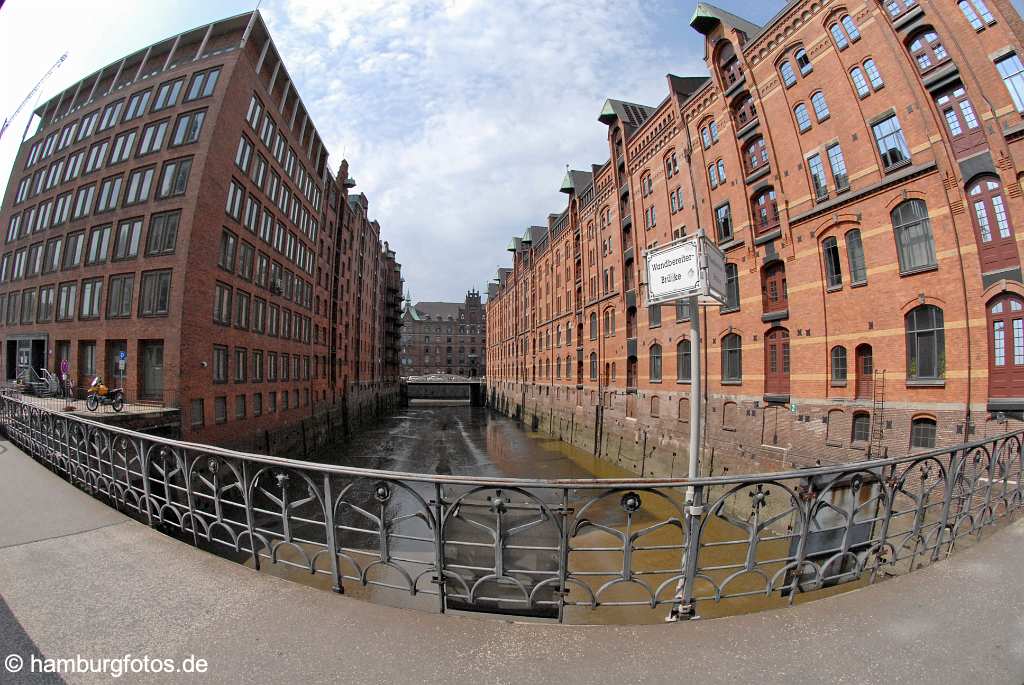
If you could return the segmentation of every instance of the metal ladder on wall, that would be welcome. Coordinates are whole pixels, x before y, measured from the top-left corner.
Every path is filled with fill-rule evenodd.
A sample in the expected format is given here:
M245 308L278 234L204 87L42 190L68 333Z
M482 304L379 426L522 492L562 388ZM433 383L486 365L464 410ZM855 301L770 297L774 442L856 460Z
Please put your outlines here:
M870 438L868 452L868 458L884 458L882 442L884 435L884 410L885 388L885 369L873 371L872 390L872 405Z

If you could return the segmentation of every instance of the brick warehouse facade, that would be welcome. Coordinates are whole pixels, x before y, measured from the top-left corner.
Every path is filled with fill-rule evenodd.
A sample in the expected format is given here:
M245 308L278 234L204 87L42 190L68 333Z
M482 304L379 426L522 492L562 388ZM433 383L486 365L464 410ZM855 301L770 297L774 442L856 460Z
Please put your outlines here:
M401 349L401 372L404 377L432 374L446 374L473 377L486 377L486 313L479 291L469 290L462 303L454 302L419 302L414 305L407 299L402 316Z
M368 199L349 190L355 185L343 161L336 176L328 166L328 154L258 11L191 30L140 50L76 83L38 108L39 129L21 145L0 214L6 233L0 264L0 300L3 370L9 382L30 367L56 370L68 359L72 383L85 384L94 373L119 381L116 359L123 350L128 356L123 382L128 394L182 406L182 437L220 444L249 444L248 436L286 429L305 417L336 405L373 406L397 397L399 308L402 279L395 255L380 239L380 225L368 218Z
M704 474L841 461L953 443L1018 426L1024 409L1024 287L1021 282L1024 154L1024 24L1007 0L853 2L794 0L762 28L703 2L697 6L690 25L705 37L708 77L667 77L668 96L656 107L608 99L598 119L607 126L610 161L567 174L561 188L569 197L566 209L511 241L512 267L500 269L488 297L489 400L495 407L645 475L686 475L689 429L689 312L682 306L645 307L644 250L703 229L726 253L729 284L727 306L705 308L702 323L706 404Z

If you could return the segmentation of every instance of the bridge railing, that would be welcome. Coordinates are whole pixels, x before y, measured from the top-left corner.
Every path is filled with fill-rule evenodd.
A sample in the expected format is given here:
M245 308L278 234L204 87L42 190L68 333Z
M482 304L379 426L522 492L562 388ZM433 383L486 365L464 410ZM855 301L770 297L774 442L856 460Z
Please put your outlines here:
M0 397L0 419L11 441L74 484L144 523L257 568L273 564L297 569L337 591L438 611L460 610L538 616L566 622L639 622L750 611L823 595L836 585L868 583L921 568L945 557L1016 514L1024 505L1021 432L904 457L778 473L695 479L545 480L464 477L392 472L310 463L158 438L83 419L9 397Z

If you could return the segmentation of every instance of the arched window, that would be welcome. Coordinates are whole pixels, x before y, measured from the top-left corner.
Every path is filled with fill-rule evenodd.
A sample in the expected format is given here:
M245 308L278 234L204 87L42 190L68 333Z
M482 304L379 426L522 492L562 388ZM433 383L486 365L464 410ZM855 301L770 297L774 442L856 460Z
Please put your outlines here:
M844 414L843 410L839 409L833 409L828 411L826 418L826 445L841 446L841 440L840 431Z
M719 159L716 164L718 173L718 179L720 184L725 183L726 179L726 175L725 164L723 159Z
M911 380L937 380L945 377L944 325L943 310L933 305L920 305L909 312L905 318L906 335L907 377Z
M590 339L595 341L598 337L598 319L596 313L592 312L589 319L590 323Z
M873 350L870 344L862 343L855 348L855 383L856 381L855 394L858 399L866 399L873 397Z
M722 337L722 378L723 382L733 382L738 383L742 381L742 343L741 338L738 334L730 333Z
M917 0L886 0L885 5L885 9L892 19L894 19L900 16L917 5Z
M1013 226L1004 199L999 178L995 176L983 176L972 183L968 189L968 195L972 210L971 214L976 230L976 239L979 245L982 270L985 273L1018 266L1019 260Z
M870 437L870 415L865 412L856 412L853 417L851 432L851 443L864 443L868 441Z
M989 346L989 398L1005 398L1018 397L1024 385L1024 298L1014 293L1006 292L989 301L988 312Z
M704 149L709 149L712 143L709 131L707 126L701 127L701 137Z
M712 143L716 143L719 139L719 135L718 128L716 120L712 119L709 123L708 127L710 134Z
M709 184L712 189L716 188L718 186L719 180L718 182L717 166L714 162L708 165L708 174Z
M677 343L676 352L677 382L687 382L691 380L691 347L689 339L682 339Z
M926 205L922 200L912 199L899 204L891 214L901 273L905 273L936 266L935 248Z
M961 10L973 29L980 30L984 26L995 22L994 17L983 0L961 0L958 4Z
M842 28L839 24L832 24L830 27L830 32L836 45L837 49L842 50L848 47L849 43L848 38Z
M727 89L739 81L742 77L742 71L735 51L731 43L726 42L719 52L718 60L719 72L725 89Z
M919 71L925 72L946 61L949 56L938 35L933 29L927 28L919 31L912 37L908 44L911 55L917 64Z
M845 49L849 43L855 42L860 39L860 35L859 30L854 21L849 15L843 15L838 23L835 23L830 26L830 31L838 49Z
M589 357L590 361L590 380L596 381L598 377L598 363L597 356L595 352L591 352Z
M927 417L917 417L912 420L911 441L910 445L912 449L933 449L936 447L937 425L934 419Z
M653 417L658 417L660 414L660 402L659 397L655 395L650 398L650 415Z
M649 350L649 377L651 381L662 381L662 349L660 344L654 343Z
M612 361L611 366L611 380L614 382L617 378L616 363Z
M777 260L764 266L762 270L762 285L763 309L765 313L782 311L788 308L788 290L784 262Z
M859 98L863 98L869 95L871 91L864 76L863 70L859 67L855 67L851 70L850 74Z
M803 48L798 48L794 54L794 58L798 68L802 76L805 76L813 71L813 66L806 52Z
M739 309L740 303L738 268L735 263L726 263L726 303L721 307L722 311L734 311Z
M561 380L562 376L562 361L559 356L556 360L556 378Z
M756 119L757 115L753 99L748 93L741 93L733 102L732 109L737 129L741 129Z
M763 233L776 228L779 224L779 219L776 195L774 188L769 186L757 193L752 200L752 212L754 216L755 227L758 233Z
M669 178L678 173L679 173L678 157L674 151L665 157L665 161L666 177Z
M861 236L859 229L852 229L846 233L845 238L850 275L851 285L861 285L867 282L865 258Z
M834 346L831 351L831 380L833 385L845 385L847 381L847 355L846 348L842 346Z
M830 116L830 112L822 91L818 91L813 94L811 99L815 112L817 121L822 122Z
M797 78L794 70L789 60L783 60L779 66L779 71L786 88L796 84Z
M768 158L767 151L763 136L757 135L744 146L743 154L744 162L746 167L745 171L748 174L763 167L768 164Z
M736 402L728 401L723 404L722 419L722 427L726 429L735 430L738 411Z
M843 283L841 267L841 263L837 239L829 235L822 243L822 248L826 274L826 284L829 289L840 288Z
M642 196L646 197L653 192L653 185L652 176L650 173L646 173L641 179L641 186Z
M803 103L798 103L794 108L794 113L800 133L805 132L811 128L811 123L809 113L805 104Z
M678 404L678 420L685 423L689 422L690 414L689 398L684 397L679 399Z
M873 59L866 59L863 64L865 70L867 74L872 87L876 91L884 86L884 82L878 69Z
M959 156L970 154L986 147L986 139L975 111L963 85L959 84L936 97L936 104L945 120L955 154Z

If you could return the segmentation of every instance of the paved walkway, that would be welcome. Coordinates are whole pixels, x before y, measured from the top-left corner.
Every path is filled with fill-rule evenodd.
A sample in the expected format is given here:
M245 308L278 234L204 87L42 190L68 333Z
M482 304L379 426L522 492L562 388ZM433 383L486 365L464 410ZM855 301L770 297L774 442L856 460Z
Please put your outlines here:
M1023 683L1024 674L1024 521L998 532L975 547L927 569L868 588L786 610L673 625L588 627L521 624L387 608L309 588L244 568L178 542L105 508L2 441L0 460L0 660L12 652L23 656L113 658L124 656L183 659L192 653L210 662L207 675L149 676L153 682L367 683L634 683L638 682L765 683ZM15 679L0 666L0 684L59 682L36 675ZM112 682L109 675L67 675L68 683ZM147 681L133 674L121 682Z

